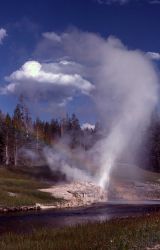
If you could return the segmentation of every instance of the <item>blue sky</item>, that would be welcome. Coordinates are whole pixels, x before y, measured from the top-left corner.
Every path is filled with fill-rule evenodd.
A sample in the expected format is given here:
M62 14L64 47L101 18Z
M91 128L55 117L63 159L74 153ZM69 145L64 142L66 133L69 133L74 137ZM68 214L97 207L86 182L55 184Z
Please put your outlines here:
M16 0L12 1L8 0L1 1L0 13L0 28L6 30L7 34L2 40L0 47L0 81L2 87L17 81L17 74L11 77L12 73L18 70L28 61L34 61L42 63L44 68L52 65L45 65L49 62L55 65L60 60L66 61L69 54L61 53L62 48L58 47L59 45L52 44L43 39L48 39L46 34L56 34L61 37L67 31L77 29L84 32L95 33L104 38L114 36L121 40L128 48L133 50L138 49L147 52L152 52L157 53L157 60L154 60L156 65L159 64L160 40L160 31L159 27L160 21L160 1L156 0L132 0L128 1L118 0L40 0L20 0ZM47 90L46 96L40 100L40 107L37 103L32 103L30 98L26 97L31 107L35 106L33 113L47 119L52 116L60 116L68 112L76 112L80 117L82 122L88 122L92 123L98 118L94 109L94 103L92 99L85 91L90 91L92 86L89 86L90 79L83 74L82 78L78 78L78 82L83 83L83 89L74 85L74 92L71 85L69 89L62 90L56 87L56 92L52 94L53 89ZM18 89L15 93L9 92L1 94L0 99L0 109L12 113L14 107L17 100L17 96L20 93ZM74 57L76 63L83 63L81 59L77 61L75 55L68 60L72 62ZM76 66L76 74L81 76L79 66ZM49 107L46 112L45 108L49 106L49 101L54 99L50 108ZM63 69L63 74L68 74L68 68ZM56 101L61 106L60 111L58 110ZM62 105L62 96L66 103ZM62 63L56 67L61 69ZM71 97L67 92L73 92ZM64 94L58 98L61 95L60 90ZM49 91L51 96L47 97ZM42 91L38 94L42 96Z

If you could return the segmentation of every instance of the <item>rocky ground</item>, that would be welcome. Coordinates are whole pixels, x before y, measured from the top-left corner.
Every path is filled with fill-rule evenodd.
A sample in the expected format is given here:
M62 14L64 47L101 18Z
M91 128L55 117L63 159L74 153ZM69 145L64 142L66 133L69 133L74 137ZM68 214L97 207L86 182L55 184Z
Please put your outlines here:
M157 245L152 248L147 248L147 250L160 250L160 245L159 244Z
M57 206L64 207L76 207L81 206L88 205L99 202L105 202L107 199L107 192L103 190L98 186L90 182L73 182L71 183L66 183L60 184L56 186L52 186L51 188L43 189L41 189L41 191L50 193L55 197L64 199L64 202L60 204L57 204ZM44 207L42 206L41 206L42 208Z
M52 187L45 189L41 189L41 191L51 193L55 197L59 198L63 198L63 202L55 204L54 206L49 206L40 204L41 209L51 207L77 207L81 206L90 205L94 203L103 202L110 200L116 200L133 201L156 200L160 200L160 184L154 183L144 182L146 183L140 182L113 182L110 186L108 192L102 189L94 184L90 182L74 182L70 183L62 183Z

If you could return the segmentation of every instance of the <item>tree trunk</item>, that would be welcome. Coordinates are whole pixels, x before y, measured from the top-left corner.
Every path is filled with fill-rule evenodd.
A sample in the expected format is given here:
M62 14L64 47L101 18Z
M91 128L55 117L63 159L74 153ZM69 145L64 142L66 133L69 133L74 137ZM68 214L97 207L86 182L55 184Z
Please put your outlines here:
M15 143L14 154L14 166L17 166L18 155L17 154L17 139Z
M7 136L5 150L5 165L7 165L8 167L9 163L9 158L8 145L8 134Z
M8 167L9 163L9 159L8 150L8 145L6 145L5 148L5 157L6 161L5 159L5 165L7 165Z

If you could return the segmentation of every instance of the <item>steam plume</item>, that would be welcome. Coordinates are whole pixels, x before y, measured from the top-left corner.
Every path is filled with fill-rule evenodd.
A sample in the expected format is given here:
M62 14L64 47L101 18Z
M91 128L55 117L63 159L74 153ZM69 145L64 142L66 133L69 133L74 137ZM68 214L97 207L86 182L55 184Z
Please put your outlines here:
M137 51L128 50L118 38L110 37L106 40L96 34L81 32L74 30L73 32L66 34L62 34L61 39L63 46L63 48L72 59L83 65L86 76L96 87L93 93L93 98L96 103L98 111L103 122L103 127L105 128L104 139L97 143L92 152L97 154L97 159L96 160L99 164L99 173L97 172L96 177L97 181L100 186L105 187L109 182L110 171L114 166L115 162L121 157L121 155L130 150L132 155L138 146L141 140L142 132L149 124L152 113L158 101L158 77L154 65L143 52L136 50Z
M102 119L106 128L108 129L109 133L105 135L105 138L99 143L98 147L100 150L100 168L99 185L103 187L108 184L110 172L116 161L126 152L132 149L132 154L138 146L138 142L143 138L141 138L143 130L148 126L153 111L158 100L158 79L154 68L152 64L141 51L130 51L122 45L120 41L113 38L109 38L106 43L106 46L102 60L102 64L97 74L97 82L96 86L99 93L95 97L95 101L97 102L97 106L102 116Z

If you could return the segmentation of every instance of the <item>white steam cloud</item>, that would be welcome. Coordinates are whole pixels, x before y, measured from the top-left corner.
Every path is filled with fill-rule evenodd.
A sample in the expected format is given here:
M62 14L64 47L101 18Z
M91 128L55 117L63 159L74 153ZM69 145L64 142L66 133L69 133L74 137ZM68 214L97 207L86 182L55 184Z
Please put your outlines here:
M104 139L97 143L90 153L97 156L96 163L97 161L99 171L96 172L96 177L97 183L104 188L109 182L110 171L114 166L116 162L120 159L121 155L130 150L131 155L136 148L141 140L142 132L149 124L152 113L158 101L158 84L159 80L153 64L146 54L140 51L131 51L124 46L118 38L110 37L106 40L95 34L82 32L75 30L72 31L61 35L61 50L64 54L62 56L68 55L72 60L84 66L85 74L90 81L94 83L95 87L95 91L93 94L93 98L97 105L97 109L101 117L101 121L106 129L104 136ZM44 49L44 39L42 42Z
M68 147L62 143L60 141L60 143L53 147L54 148L49 147L45 147L43 152L47 162L51 170L58 171L66 175L67 179L70 181L74 180L77 181L88 182L92 180L93 182L94 178L88 170L83 167L85 166L82 166L82 161L84 164L84 156L74 157L77 155L75 154L80 154L80 151L78 150L72 153L70 151Z
M147 54L150 59L159 61L160 59L160 53L156 52L147 52Z
M158 100L158 77L151 62L146 57L144 54L138 51L130 51L121 44L121 42L113 38L109 38L106 43L105 48L104 55L102 59L103 63L98 72L97 76L97 85L98 93L95 97L99 111L102 115L103 122L108 129L109 132L103 140L97 145L100 152L100 177L99 184L103 187L108 183L110 172L115 163L121 156L123 154L132 148L138 147L138 143L142 135L143 130L149 125L151 115Z
M7 35L7 31L3 28L1 28L0 31L0 44L2 44L4 39Z
M61 37L57 34L54 32L45 32L44 34L43 32L43 37L51 40L58 43L61 42Z
M83 123L81 127L83 131L84 130L87 129L94 130L95 129L95 125L93 124L88 123L84 123L84 125Z

